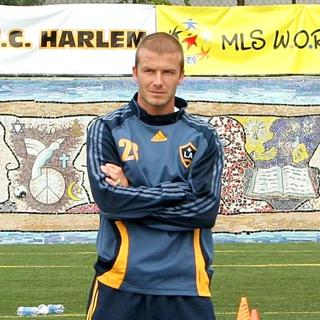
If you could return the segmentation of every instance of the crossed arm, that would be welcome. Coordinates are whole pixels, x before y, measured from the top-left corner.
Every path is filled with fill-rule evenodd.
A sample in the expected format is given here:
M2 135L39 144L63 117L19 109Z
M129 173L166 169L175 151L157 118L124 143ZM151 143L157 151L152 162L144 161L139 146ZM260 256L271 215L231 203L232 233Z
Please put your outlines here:
M211 228L214 224L220 203L221 177L223 165L223 156L222 147L216 136L212 136L211 140L202 148L202 152L197 152L189 171L189 177L187 182L174 182L166 181L151 187L142 186L138 187L131 186L129 181L120 165L119 157L110 143L105 141L108 137L108 129L99 140L92 127L88 134L87 147L88 171L93 197L102 214L113 220L124 220L137 219L141 222L149 225L154 228L169 230L186 230L200 227Z

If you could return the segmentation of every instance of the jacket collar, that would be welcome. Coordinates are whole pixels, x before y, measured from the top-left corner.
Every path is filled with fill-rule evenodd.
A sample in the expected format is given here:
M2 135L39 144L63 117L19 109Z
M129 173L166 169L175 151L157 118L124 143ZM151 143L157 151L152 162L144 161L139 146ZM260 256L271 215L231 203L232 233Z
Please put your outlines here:
M136 114L140 120L148 124L153 125L165 125L172 124L178 121L183 115L187 106L187 101L181 98L177 97L175 97L175 107L179 110L172 113L167 114L163 115L151 115L146 112L143 108L138 105L137 100L138 94L137 92L129 103L135 115Z

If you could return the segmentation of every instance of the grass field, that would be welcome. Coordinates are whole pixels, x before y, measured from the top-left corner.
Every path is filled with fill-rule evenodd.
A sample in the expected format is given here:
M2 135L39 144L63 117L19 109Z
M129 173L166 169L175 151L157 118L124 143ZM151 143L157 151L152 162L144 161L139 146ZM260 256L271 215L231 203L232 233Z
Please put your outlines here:
M320 243L309 243L267 244L217 244L215 256L215 274L212 285L212 291L218 320L236 320L237 311L242 295L248 298L250 308L258 309L262 320L313 320L320 319ZM36 306L42 303L62 303L65 307L65 312L60 316L40 316L35 319L68 319L73 320L84 319L86 302L93 275L93 270L92 266L96 258L94 245L0 245L0 320L7 319L22 319L16 315L17 307L23 305Z

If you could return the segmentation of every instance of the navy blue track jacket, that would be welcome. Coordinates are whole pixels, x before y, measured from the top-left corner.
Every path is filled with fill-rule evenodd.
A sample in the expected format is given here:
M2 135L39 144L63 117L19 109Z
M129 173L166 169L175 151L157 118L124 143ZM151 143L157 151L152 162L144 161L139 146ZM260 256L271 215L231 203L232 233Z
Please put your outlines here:
M97 241L97 248L100 264L98 280L111 287L126 291L143 294L166 295L210 296L210 283L213 246L211 229L215 222L219 206L223 165L223 149L215 130L197 118L186 113L187 102L181 98L175 97L175 105L179 110L171 114L159 116L151 116L138 106L135 96L128 104L111 113L98 118L89 128L87 137L87 166L93 197L100 210L100 225ZM107 163L113 163L122 167L126 176L130 182L130 187L112 186L105 181L105 176L101 171L100 166Z

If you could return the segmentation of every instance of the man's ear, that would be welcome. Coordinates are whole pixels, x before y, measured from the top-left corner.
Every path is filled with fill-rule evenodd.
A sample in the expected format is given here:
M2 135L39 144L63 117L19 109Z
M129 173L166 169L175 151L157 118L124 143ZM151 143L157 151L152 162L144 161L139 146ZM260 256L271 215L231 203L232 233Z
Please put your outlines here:
M179 85L183 82L184 78L184 70L182 70L180 74Z
M136 82L137 80L137 70L136 66L133 66L132 68L132 72L133 78Z

